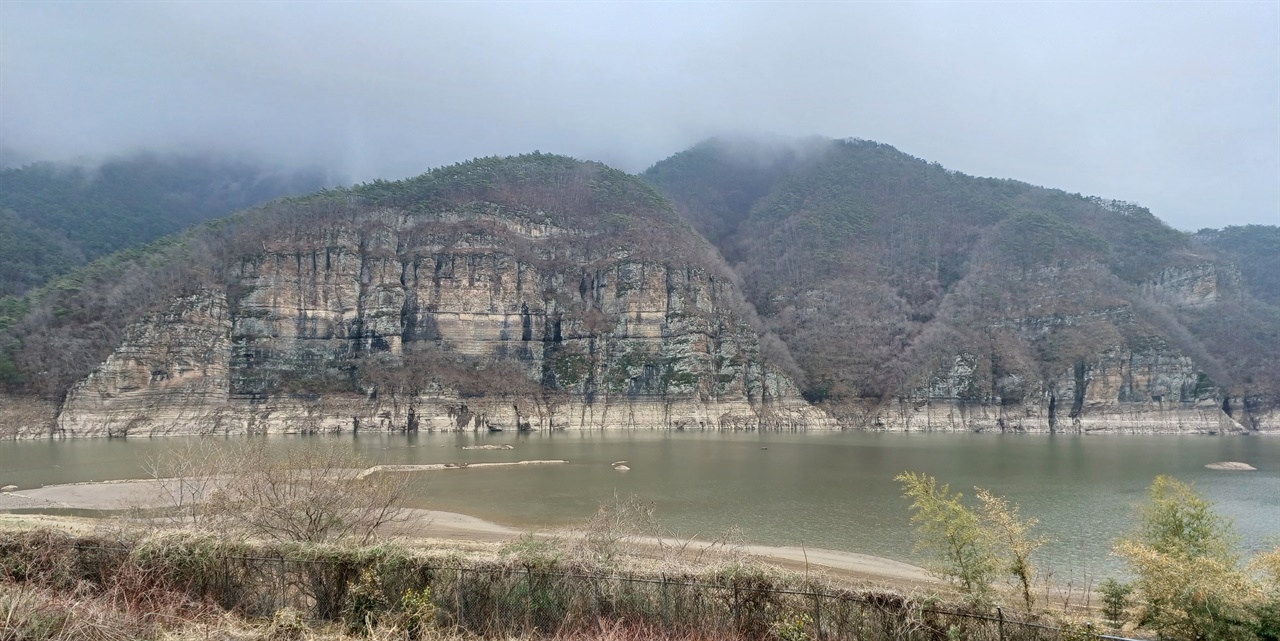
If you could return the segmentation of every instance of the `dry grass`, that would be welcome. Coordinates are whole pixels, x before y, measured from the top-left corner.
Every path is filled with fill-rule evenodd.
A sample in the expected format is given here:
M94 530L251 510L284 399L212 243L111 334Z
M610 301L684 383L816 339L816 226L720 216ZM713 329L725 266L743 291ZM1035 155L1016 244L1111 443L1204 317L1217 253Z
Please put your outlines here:
M61 591L21 584L0 584L0 641L125 641L158 639L166 629L200 624L224 617L211 608L190 602L178 595L170 593L145 592L131 593L121 585L104 593Z
M306 622L295 611L269 620L252 620L187 602L170 595L166 600L124 598L119 594L80 596L31 586L0 584L0 641L427 641L473 641L485 638L459 631L428 629L412 636L406 629L392 625L380 625L352 630L342 624ZM607 620L592 628L536 636L504 637L512 641L539 639L547 641L636 641L668 638L673 641L732 641L742 637L725 633L702 632L665 634L660 626Z

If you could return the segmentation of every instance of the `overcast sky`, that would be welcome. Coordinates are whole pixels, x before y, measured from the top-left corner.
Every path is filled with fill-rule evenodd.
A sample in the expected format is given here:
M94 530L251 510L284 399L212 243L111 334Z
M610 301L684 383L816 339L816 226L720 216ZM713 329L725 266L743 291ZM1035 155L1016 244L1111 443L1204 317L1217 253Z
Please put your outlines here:
M165 3L2 2L0 6L0 145L35 159L95 157L143 148L244 150L281 162L322 164L344 182L403 177L474 156L544 150L601 160L633 173L710 135L755 132L873 139L965 173L1001 177L1141 203L1177 228L1280 222L1280 2L1232 3L645 3Z

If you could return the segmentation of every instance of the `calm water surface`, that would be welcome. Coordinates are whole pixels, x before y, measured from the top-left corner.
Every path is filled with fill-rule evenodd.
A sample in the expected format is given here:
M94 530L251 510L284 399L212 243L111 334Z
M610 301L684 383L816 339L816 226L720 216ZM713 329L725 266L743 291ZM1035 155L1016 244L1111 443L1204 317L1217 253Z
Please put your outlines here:
M357 437L274 437L273 446L288 449L310 438L341 438L349 442L370 463L430 463L567 459L566 465L425 472L414 479L412 505L464 513L519 527L563 526L580 521L613 496L635 494L655 502L661 522L680 535L711 539L737 524L751 543L821 547L913 560L911 527L894 476L906 469L930 474L971 495L974 484L986 487L1020 504L1025 515L1036 517L1055 542L1046 552L1060 574L1112 571L1116 562L1108 556L1110 540L1132 526L1133 505L1142 500L1154 476L1166 473L1192 483L1234 521L1247 549L1256 550L1280 536L1280 438L1228 437L830 433L788 434L642 431L595 433L361 435ZM142 477L145 462L182 443L180 439L84 440L0 443L0 484L12 483L24 488L57 483ZM1203 465L1218 461L1243 461L1260 469L1256 472L1211 471ZM511 443L515 450L463 451L461 445ZM630 472L616 472L609 463L627 460Z

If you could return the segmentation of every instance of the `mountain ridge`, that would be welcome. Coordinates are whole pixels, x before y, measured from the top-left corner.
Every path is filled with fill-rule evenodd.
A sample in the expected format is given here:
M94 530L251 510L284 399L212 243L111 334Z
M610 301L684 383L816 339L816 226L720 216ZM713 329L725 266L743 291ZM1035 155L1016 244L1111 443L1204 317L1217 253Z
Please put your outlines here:
M1037 429L1077 424L1076 397L1095 371L1108 385L1129 390L1110 399L1092 398L1088 402L1117 409L1139 396L1132 373L1102 372L1123 369L1118 351L1103 368L1107 349L1165 359L1193 358L1178 384L1169 381L1146 386L1151 398L1177 397L1192 405L1210 403L1199 375L1208 373L1221 387L1217 396L1272 397L1280 384L1275 368L1278 319L1275 308L1243 289L1239 268L1133 204L1084 197L1015 181L969 177L870 141L807 139L794 146L710 140L653 165L645 174L734 264L749 298L772 331L788 346L806 375L805 396L854 425L884 423L889 410L945 400L948 426L1028 425L999 408L1012 400ZM968 379L968 396L932 394L929 385L957 358L983 361L981 380ZM1073 399L1069 422L1056 410L1063 394ZM1229 322L1248 328L1244 341L1221 328ZM976 422L960 416L975 407L984 417ZM1040 397L1034 409L1022 404L1028 394ZM1156 351L1127 348L1163 342Z
M1264 256L1268 241L1244 243L1236 230L1192 236L1169 229L1143 208L1003 180L971 178L876 143L809 138L796 144L704 143L658 163L639 179L601 164L541 153L475 159L400 181L380 181L267 203L138 250L110 256L28 295L0 326L0 424L24 436L447 429L537 429L631 427L714 429L857 429L1015 431L1253 432L1275 430L1280 358L1273 345L1280 316L1267 300L1266 270L1239 268L1227 256Z

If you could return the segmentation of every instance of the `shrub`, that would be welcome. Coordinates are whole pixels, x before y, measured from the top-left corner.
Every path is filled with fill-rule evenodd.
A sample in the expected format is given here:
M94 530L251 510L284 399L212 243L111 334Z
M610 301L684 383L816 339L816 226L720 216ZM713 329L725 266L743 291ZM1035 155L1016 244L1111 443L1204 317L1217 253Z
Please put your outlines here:
M1031 587L1033 572L1032 557L1034 552L1046 542L1045 538L1031 536L1030 532L1038 523L1038 519L1021 517L1018 506L981 488L975 488L981 504L982 525L998 545L1001 564L1007 573L1015 577L1021 590L1025 607L1030 612L1034 606L1034 598Z
M1165 639L1174 640L1209 638L1225 641L1257 638L1251 633L1252 606L1263 601L1262 589L1240 569L1230 522L1215 513L1211 504L1186 484L1167 476L1158 476L1152 485L1150 502L1142 508L1141 524L1135 533L1117 542L1116 551L1129 565L1136 578L1134 585L1143 602L1137 613L1139 625L1153 629Z
M1099 585L1099 590L1102 595L1103 605L1102 612L1104 617L1113 625L1118 626L1122 622L1125 612L1129 605L1129 598L1133 590L1131 585L1119 582L1112 578L1108 578Z
M961 492L952 494L947 484L939 485L934 477L905 471L894 479L903 484L905 497L911 500L912 522L918 525L918 548L931 552L935 558L932 571L955 582L974 603L987 604L991 597L991 580L995 576L998 562L995 556L990 532L984 528L978 515L963 504Z
M405 475L364 473L365 464L345 443L334 441L313 444L280 452L269 449L266 439L252 439L227 449L220 465L212 469L204 468L201 473L217 475L217 489L209 493L205 509L209 522L229 530L283 542L316 543L344 539L367 543L379 527L396 519L402 513L397 506L406 491L408 479ZM190 483L190 487L206 487L200 483Z

